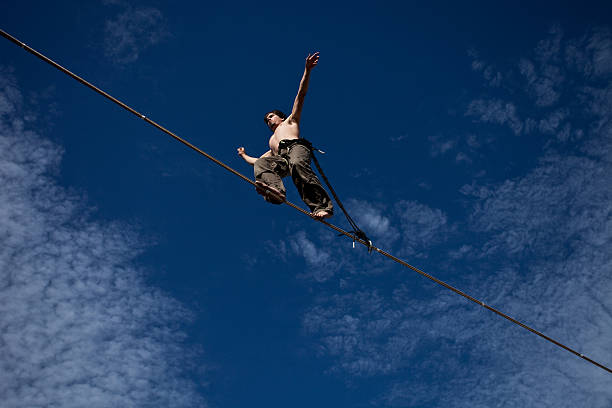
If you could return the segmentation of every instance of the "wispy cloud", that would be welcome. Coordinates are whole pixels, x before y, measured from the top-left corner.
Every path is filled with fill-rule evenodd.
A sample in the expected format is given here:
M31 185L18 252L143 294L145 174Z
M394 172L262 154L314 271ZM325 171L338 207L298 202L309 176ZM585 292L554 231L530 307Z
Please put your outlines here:
M521 120L518 116L516 107L514 103L497 99L478 99L471 102L465 115L475 117L477 121L501 125L507 125L516 135L520 134L523 128L523 124Z
M555 27L550 30L550 35L545 39L539 42L534 53L534 60L538 62L535 63L524 57L519 63L519 69L521 73L527 81L527 91L535 99L535 105L539 107L547 107L551 106L557 102L561 96L561 91L564 80L565 82L564 68L561 64L561 43L563 34L560 28Z
M127 64L136 61L144 50L157 43L169 35L165 27L165 20L163 15L158 9L149 7L138 7L134 8L128 5L122 6L123 10L112 19L106 21L104 47L105 55L118 64Z
M393 225L393 220L384 213L388 210L385 205L371 203L364 201L351 199L347 203L359 227L370 234L370 238L377 241L381 245L389 246L393 244L398 237L398 231Z
M428 252L424 249L433 247L447 238L453 227L449 225L447 217L441 210L431 208L423 204L412 201L400 201L394 205L394 218L399 225L401 230L401 244L398 250L398 254L409 256L416 258L428 258Z
M430 153L432 157L437 157L443 155L449 151L456 147L457 143L455 140L448 139L444 139L441 135L436 135L434 136L430 136L428 139L430 143Z
M309 239L303 231L297 232L299 233L294 234L290 242L293 252L303 257L311 271L310 275L317 281L322 282L331 278L334 274L335 270L337 270L338 264L330 252L322 247L318 246Z
M502 84L504 77L493 65L489 64L480 58L477 51L471 50L467 53L473 58L472 63L472 68L474 71L481 72L486 83L490 86L494 87L498 87Z
M120 223L102 223L91 220L81 198L59 186L53 178L61 160L62 149L26 127L21 118L23 99L15 80L4 70L0 76L0 184L0 294L0 397L3 407L61 406L66 407L204 406L195 384L185 375L194 352L183 345L184 334L178 328L192 317L178 302L145 283L142 272L134 262L134 256L143 250L144 244L129 227Z
M524 59L519 64L520 71L527 80L528 88L532 93L535 98L536 105L544 107L553 105L560 98L560 85L563 80L563 78L558 67L549 65L544 65L540 72L536 72L535 66L531 61Z
M579 39L574 39L570 40L565 48L565 59L570 67L579 71L587 77L606 75L612 73L612 47L610 40L612 34L609 29L597 29Z
M395 203L369 202L349 198L344 204L359 227L364 231L377 247L395 252L400 255L408 255L420 259L427 259L430 253L425 249L441 243L454 228L448 223L446 215L441 211L413 201L399 201ZM339 245L337 237L328 234L311 236L303 231L291 234L290 249L292 254L304 259L307 271L299 276L320 283L327 282L333 279L339 280L343 286L355 276L375 276L389 269L391 265L379 257L373 256L360 247L355 249L345 241ZM284 248L282 242L274 245L274 248Z
M554 134L558 132L563 126L564 122L567 118L569 114L568 109L560 109L552 112L538 122L538 128L541 133L548 134ZM562 132L564 135L568 131ZM564 125L569 126L568 123Z
M447 274L455 273L468 292L610 367L612 363L612 278L612 182L612 90L608 52L612 47L612 39L607 31L595 31L580 40L564 40L560 30L554 29L520 65L527 87L518 84L506 101L494 96L473 101L467 114L490 124L510 127L516 135L522 134L525 125L517 113L519 104L527 100L538 108L532 116L534 129L565 145L562 153L547 149L536 165L522 176L490 184L463 187L473 205L470 218L457 230L450 226L445 213L415 203L403 204L405 219L380 230L396 228L400 237L413 236L415 241L397 238L393 246L418 255L418 242L444 241L449 230L460 234L463 243L448 251ZM612 404L612 387L607 373L462 299L454 294L425 285L397 284L394 289L370 282L343 287L341 292L322 295L304 317L304 328L316 341L322 354L331 359L329 370L353 381L375 380L387 388L372 400L375 404L397 407L424 406L466 407L519 406L566 407L584 406L605 408ZM399 210L386 208L371 219L398 218Z
M445 157L443 156L453 157L456 164L471 165L475 160L480 158L484 155L479 151L482 147L491 145L494 140L493 136L478 136L472 133L465 134L446 137L440 135L430 136L428 139L430 143L430 156L434 158Z
M407 134L402 134L398 136L393 136L388 139L393 142L397 142L410 138L411 135Z

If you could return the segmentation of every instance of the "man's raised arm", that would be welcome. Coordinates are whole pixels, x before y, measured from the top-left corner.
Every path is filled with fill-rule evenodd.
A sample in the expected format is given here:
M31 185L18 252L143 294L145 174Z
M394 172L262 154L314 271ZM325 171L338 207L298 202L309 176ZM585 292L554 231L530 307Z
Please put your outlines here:
M299 88L298 93L295 99L292 111L288 119L289 121L294 122L299 122L303 105L304 100L307 92L310 74L311 70L318 64L319 56L319 52L315 52L314 54L308 54L305 65L305 69Z

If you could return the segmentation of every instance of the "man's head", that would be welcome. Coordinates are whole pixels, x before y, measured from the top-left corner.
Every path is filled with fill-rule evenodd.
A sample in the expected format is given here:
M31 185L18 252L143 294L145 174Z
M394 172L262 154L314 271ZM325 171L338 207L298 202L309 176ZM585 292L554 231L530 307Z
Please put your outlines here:
M266 113L264 117L265 122L271 130L275 130L277 126L281 124L287 117L287 115L281 111L279 110L273 110L271 111Z

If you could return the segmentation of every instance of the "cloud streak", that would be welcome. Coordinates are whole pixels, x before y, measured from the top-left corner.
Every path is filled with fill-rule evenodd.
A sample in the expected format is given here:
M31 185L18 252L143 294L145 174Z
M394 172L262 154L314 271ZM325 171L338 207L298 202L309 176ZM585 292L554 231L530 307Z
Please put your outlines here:
M158 43L169 35L165 28L165 20L162 14L158 9L149 7L140 7L134 8L127 6L124 11L120 13L114 18L106 21L105 26L105 30L104 49L105 55L116 63L123 65L131 63L136 61L144 50Z
M466 113L467 116L476 117L476 121L501 125L505 124L508 125L515 135L519 135L523 129L523 124L516 111L516 107L513 103L504 101L497 99L493 99L487 100L483 99L479 99L471 102Z
M53 177L61 161L62 149L26 127L22 120L23 98L14 78L4 70L0 74L0 182L3 187L0 192L0 398L4 407L69 407L204 406L205 402L193 382L186 377L190 359L195 352L182 344L185 336L178 325L187 323L192 315L177 302L144 282L143 273L134 262L134 256L144 249L144 244L128 226L118 223L105 224L92 221L80 198L57 185Z
M442 211L414 203L363 211L397 250L417 257L420 247L431 253L437 249L429 244L446 243L447 259L436 265L471 294L564 343L609 366L612 353L612 279L612 183L612 104L608 50L612 49L612 38L607 31L595 31L580 40L565 40L557 28L519 65L528 86L512 89L517 101L490 97L473 100L467 115L492 125L508 126L518 135L525 131L525 122L516 114L519 101L529 100L538 110L532 118L535 128L564 149L546 149L534 167L515 178L462 188L471 204L470 218L453 224ZM364 280L321 295L304 317L304 329L316 341L318 353L331 359L329 371L359 385L384 384L372 400L374 405L397 407L426 406L464 407L519 406L563 407L585 406L605 408L612 404L612 387L607 373L451 293L425 283L415 285L390 276L393 287L378 281ZM402 222L385 226L386 213ZM349 275L345 269L335 272L340 278ZM461 244L452 249L449 243L460 239Z

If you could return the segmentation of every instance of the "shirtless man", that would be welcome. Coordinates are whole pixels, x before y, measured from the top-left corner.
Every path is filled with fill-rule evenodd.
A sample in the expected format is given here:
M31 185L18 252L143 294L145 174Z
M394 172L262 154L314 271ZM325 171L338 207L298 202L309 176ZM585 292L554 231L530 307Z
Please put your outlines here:
M285 201L286 191L282 182L282 178L290 174L302 199L310 209L313 217L321 219L333 216L333 205L328 195L310 166L311 154L311 147L309 142L300 137L299 123L303 105L307 90L311 71L318 63L319 51L306 58L305 69L293 107L291 114L287 117L283 112L276 110L266 113L264 120L273 133L269 141L270 150L265 153L259 158L252 157L246 154L243 146L237 149L239 155L248 163L254 166L255 178L258 185L257 191L269 202L276 204L280 204Z

